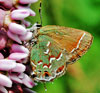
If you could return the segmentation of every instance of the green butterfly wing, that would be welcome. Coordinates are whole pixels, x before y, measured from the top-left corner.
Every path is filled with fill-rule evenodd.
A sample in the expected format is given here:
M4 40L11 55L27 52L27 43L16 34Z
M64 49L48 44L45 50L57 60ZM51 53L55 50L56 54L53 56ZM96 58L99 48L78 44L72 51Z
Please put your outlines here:
M68 57L66 55L68 54L64 51L66 50L63 50L58 46L56 42L52 40L53 39L45 35L39 35L38 39L38 43L35 45L33 47L31 51L31 63L34 70L34 72L36 75L36 80L39 81L37 80L42 81L48 81L52 80L56 77L62 74L62 72L63 74L66 68L66 62L68 61Z

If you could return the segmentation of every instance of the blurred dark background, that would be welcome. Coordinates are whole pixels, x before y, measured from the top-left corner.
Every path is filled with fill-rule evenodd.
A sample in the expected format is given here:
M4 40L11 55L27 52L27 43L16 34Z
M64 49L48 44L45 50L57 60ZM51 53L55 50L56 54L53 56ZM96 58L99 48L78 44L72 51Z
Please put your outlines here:
M100 0L42 0L42 16L43 26L48 25L57 25L70 27L80 29L85 30L91 33L92 34L94 38L93 43L91 47L85 55L78 61L74 64L69 66L66 74L63 76L59 78L54 80L53 82L47 83L46 84L47 88L47 92L45 92L44 85L41 83L37 83L39 84L32 89L38 92L36 93L100 93ZM30 17L27 19L33 23L38 22L40 22L40 16L38 11L40 2L38 0L38 2L32 5L31 8L35 11L37 15L34 17Z

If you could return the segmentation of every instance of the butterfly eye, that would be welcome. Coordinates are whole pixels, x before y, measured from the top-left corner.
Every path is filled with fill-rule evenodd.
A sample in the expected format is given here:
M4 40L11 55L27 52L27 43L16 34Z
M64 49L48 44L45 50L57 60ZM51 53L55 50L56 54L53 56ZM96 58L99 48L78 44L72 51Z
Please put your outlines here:
M58 73L62 71L63 71L64 67L65 66L62 66L57 69L56 73Z

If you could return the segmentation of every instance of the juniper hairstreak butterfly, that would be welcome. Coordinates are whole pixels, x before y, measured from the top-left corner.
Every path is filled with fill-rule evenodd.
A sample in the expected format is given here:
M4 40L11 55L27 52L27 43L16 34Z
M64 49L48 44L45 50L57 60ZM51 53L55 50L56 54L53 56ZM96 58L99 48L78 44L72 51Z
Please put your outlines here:
M43 26L45 27L41 27L37 32L37 43L34 45L33 46L31 50L31 55L30 60L32 68L33 73L35 76L34 80L35 79L37 81L44 81L42 82L51 81L55 79L55 78L60 76L64 74L66 70L67 65L73 63L78 59L87 51L91 44L92 40L92 35L90 33L80 30L71 28L56 26Z

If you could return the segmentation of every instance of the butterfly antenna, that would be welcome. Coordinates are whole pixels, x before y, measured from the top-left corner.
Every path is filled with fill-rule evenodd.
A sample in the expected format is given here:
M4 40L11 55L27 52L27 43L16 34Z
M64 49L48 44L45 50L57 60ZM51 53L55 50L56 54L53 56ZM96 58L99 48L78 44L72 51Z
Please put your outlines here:
M40 0L40 4L39 13L40 15L41 25L42 27L42 0Z

